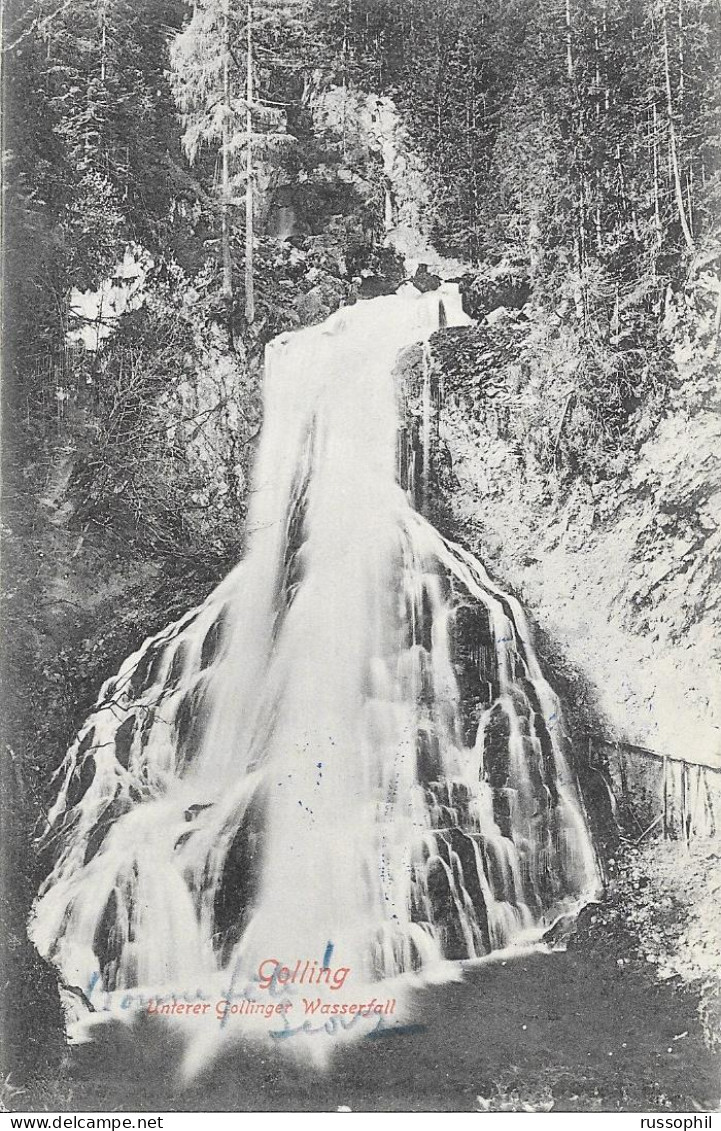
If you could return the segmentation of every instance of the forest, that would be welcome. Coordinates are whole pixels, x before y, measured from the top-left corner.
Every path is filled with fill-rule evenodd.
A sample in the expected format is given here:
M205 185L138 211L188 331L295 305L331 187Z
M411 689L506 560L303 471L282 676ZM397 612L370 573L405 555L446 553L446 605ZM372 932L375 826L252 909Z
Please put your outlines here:
M242 554L250 477L261 422L263 349L277 334L321 321L342 304L393 291L410 271L388 233L406 213L440 257L454 261L473 331L436 335L432 350L474 445L503 444L503 470L489 489L505 508L514 482L544 531L563 515L583 540L583 506L609 535L644 449L665 427L672 438L717 412L721 303L721 11L717 0L134 0L8 0L3 15L3 699L3 774L9 803L2 915L14 942L11 959L40 992L51 976L24 940L23 920L45 865L31 845L53 794L52 775L103 682L141 641L202 600ZM674 563L622 598L629 633L677 642L699 622L718 624L717 530L704 509L718 490L709 429L687 442L708 462L664 450L667 498L635 533L637 557ZM475 537L514 586L532 555L526 541L496 552L478 532L471 499L451 532ZM381 135L381 106L393 107L391 149L405 161L394 179ZM53 1016L43 1037L27 1035L22 1057L46 1056L59 1021ZM581 686L573 663L551 641L547 653L571 688ZM692 595L681 608L670 593L682 575ZM500 307L506 320L496 327L482 320ZM706 564L689 570L688 552Z

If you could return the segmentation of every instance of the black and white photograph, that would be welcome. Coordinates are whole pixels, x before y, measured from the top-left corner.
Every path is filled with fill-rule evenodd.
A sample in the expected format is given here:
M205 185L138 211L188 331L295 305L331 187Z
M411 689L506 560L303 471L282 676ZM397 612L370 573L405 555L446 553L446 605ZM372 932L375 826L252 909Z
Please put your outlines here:
M721 0L4 0L2 20L2 629L0 852L0 1111L72 1115L75 1127L173 1128L173 1113L302 1113L474 1113L647 1115L636 1127L711 1128L721 1090ZM77 1122L78 1113L136 1113L123 1123Z

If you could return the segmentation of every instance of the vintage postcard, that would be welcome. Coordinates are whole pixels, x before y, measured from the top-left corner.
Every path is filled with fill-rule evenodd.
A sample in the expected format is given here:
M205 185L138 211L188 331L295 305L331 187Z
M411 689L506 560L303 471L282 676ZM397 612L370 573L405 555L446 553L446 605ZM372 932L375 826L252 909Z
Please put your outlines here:
M2 1104L8 1113L145 1113L144 1127L170 1112L646 1113L654 1127L683 1112L706 1128L721 1099L721 689L719 674L721 222L719 161L721 13L715 0L6 0L3 11L3 491Z

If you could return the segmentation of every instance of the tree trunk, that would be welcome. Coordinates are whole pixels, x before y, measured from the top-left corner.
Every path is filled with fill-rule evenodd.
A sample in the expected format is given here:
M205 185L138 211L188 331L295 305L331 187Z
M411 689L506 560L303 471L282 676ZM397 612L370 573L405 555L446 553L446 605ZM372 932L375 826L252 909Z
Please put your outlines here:
M594 96L596 120L599 121L601 114L601 79L600 56L600 45L598 21L594 19L594 44L595 66L595 87Z
M225 0L223 21L224 51L223 74L223 103L221 197L221 242L223 274L222 279L222 292L228 307L229 327L232 309L233 288L229 214L230 190L229 151L230 137L230 42L229 19L229 0Z
M577 211L573 242L574 255L576 270L576 276L573 287L573 295L576 314L585 329L586 321L585 280L584 276L585 260L585 250L583 205L581 195L582 189L578 188L576 204Z
M252 0L248 0L247 13L246 86L246 163L245 232L245 315L248 326L254 322L255 316L253 247L253 136L252 130L253 69L253 23Z
M678 91L681 110L683 114L683 109L685 85L684 65L685 67L684 52L683 33L684 29L683 18L683 0L678 0L678 32L679 36L678 49L679 75Z
M652 142L653 164L654 202L654 222L658 245L661 246L663 233L660 210L659 160L658 151L658 133L657 112L655 102L652 107Z
M602 24L603 30L603 56L605 84L605 95L604 102L606 114L610 109L610 83L609 79L610 71L608 61L608 31L607 8L607 0L604 1Z
M101 83L105 86L106 78L107 37L106 24L106 12L105 5L101 3Z
M345 161L347 154L347 110L348 88L348 65L349 43L349 27L352 13L350 0L344 11L344 18L342 48L342 92L342 154Z
M675 195L682 231L687 248L692 254L696 251L694 241L686 214L675 125L670 71L668 27L666 2L662 8L662 39L669 136L669 148L671 168L674 184Z
M574 73L572 46L572 32L571 15L570 0L565 0L566 47L566 58L567 76L569 81L573 81Z

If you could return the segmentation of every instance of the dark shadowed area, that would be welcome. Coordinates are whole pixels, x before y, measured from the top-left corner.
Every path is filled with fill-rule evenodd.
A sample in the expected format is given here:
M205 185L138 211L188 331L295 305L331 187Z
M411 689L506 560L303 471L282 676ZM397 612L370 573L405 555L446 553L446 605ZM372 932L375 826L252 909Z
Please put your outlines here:
M414 997L414 1031L392 1031L340 1048L325 1073L260 1045L237 1046L186 1089L174 1082L171 1067L180 1057L180 1040L159 1023L145 1020L132 1029L117 1024L100 1031L96 1041L71 1050L68 1068L75 1110L144 1110L332 1111L342 1106L355 1111L479 1111L478 1095L490 1102L490 1110L583 1111L714 1111L718 1105L721 1058L705 1048L694 996L671 985L658 985L637 970L625 970L613 961L569 953L544 954L467 968L462 983L419 989Z

